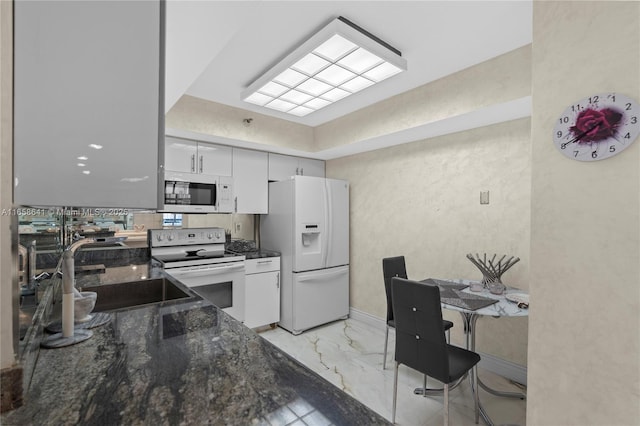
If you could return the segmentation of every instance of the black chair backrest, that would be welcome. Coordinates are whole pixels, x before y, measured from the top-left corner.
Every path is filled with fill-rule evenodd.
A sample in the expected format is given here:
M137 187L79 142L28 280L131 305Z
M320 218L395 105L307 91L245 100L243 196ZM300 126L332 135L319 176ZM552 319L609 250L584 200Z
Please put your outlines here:
M392 278L393 307L395 318L396 340L395 360L400 363L419 371L444 383L449 383L449 362L448 349L444 333L439 287L401 278Z
M387 322L394 320L391 285L391 279L394 277L407 278L405 260L404 256L398 256L396 257L383 258L382 262L384 282L387 301Z

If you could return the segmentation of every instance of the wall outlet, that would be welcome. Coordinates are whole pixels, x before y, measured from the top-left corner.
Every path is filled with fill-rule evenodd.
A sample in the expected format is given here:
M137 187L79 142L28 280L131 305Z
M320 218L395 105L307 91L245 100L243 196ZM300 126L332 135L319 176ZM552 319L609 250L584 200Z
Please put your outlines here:
M237 233L241 232L241 223L235 223L235 232Z

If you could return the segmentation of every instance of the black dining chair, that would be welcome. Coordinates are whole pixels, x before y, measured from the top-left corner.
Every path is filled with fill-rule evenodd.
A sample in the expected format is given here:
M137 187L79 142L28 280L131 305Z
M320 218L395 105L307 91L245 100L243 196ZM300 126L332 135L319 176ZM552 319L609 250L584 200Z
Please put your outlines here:
M386 361L388 345L389 328L395 328L391 289L391 280L393 277L408 278L407 276L405 260L404 256L397 256L395 257L383 258L382 262L384 282L386 295L387 307L386 327L383 363L383 370L386 369ZM444 329L447 333L447 341L449 341L449 331L454 325L451 321L443 320Z
M395 424L398 373L399 365L403 364L428 376L435 378L444 384L444 424L448 426L449 404L449 385L463 377L469 370L473 370L473 378L475 410L475 424L479 419L479 407L476 364L480 361L480 356L476 353L447 343L445 339L439 287L402 278L394 277L392 281L392 294L396 333L395 354L395 363L392 420Z

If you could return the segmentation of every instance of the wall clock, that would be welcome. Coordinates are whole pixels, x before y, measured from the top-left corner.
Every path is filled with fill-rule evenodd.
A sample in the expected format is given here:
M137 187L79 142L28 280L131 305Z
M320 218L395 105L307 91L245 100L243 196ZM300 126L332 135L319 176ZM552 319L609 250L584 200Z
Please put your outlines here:
M565 109L556 122L553 133L553 140L555 145L560 152L569 158L580 161L593 161L605 159L620 153L634 142L640 133L640 104L629 97L616 93L604 93L590 96L574 103Z

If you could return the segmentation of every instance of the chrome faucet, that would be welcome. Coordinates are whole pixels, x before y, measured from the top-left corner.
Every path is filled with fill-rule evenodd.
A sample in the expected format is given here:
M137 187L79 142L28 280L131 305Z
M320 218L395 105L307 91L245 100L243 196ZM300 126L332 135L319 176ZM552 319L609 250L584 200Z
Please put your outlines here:
M75 242L66 247L60 259L54 275L58 273L61 265L62 269L62 308L62 333L57 333L49 336L41 341L41 346L48 348L59 348L75 344L91 338L93 334L92 330L75 329L75 308L74 283L75 279L74 268L74 255L78 248L84 245L96 242L92 239L83 239Z
M74 336L74 299L75 277L75 262L74 257L77 250L84 245L94 243L95 239L85 238L76 241L68 246L64 251L62 255L62 303L62 338L68 338Z
M36 240L33 240L30 245L28 249L28 258L29 256L28 265L28 273L29 279L28 286L29 290L35 291L36 283Z
M22 284L27 282L28 278L25 278L25 275L29 273L27 272L28 268L28 249L24 245L20 244L18 245L19 257L19 275L20 275L19 279L21 291L24 284Z
M78 239L74 242L65 248L60 261L62 271L59 273L59 266L53 274L62 273L62 333L53 334L42 341L41 346L51 348L58 348L75 344L88 339L93 336L93 331L84 329L78 329L74 328L75 304L75 263L74 257L76 252L81 246L97 242L112 243L125 241L126 237L109 237L96 239L90 238L86 238Z

